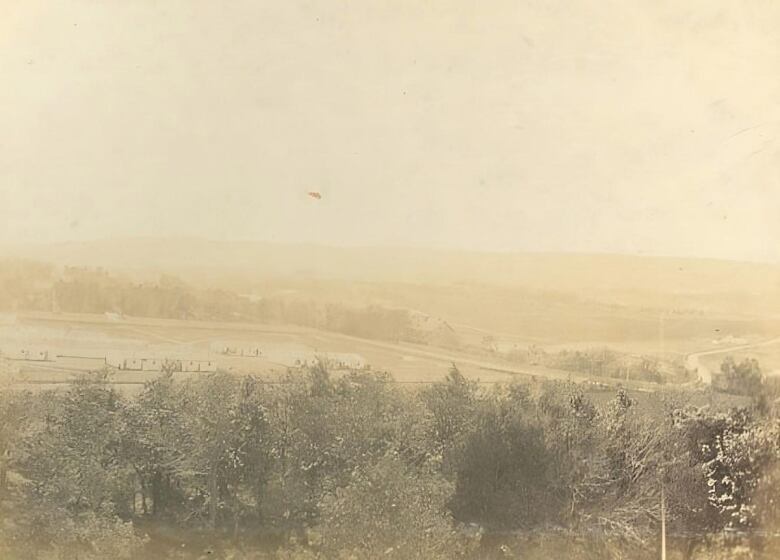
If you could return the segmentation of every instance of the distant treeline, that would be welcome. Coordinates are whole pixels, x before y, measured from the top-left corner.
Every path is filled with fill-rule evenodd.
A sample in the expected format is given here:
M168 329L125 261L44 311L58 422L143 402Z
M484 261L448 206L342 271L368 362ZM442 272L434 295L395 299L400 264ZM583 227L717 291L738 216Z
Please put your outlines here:
M0 269L0 310L33 310L81 313L114 313L142 317L227 321L279 322L328 330L365 338L423 343L436 342L436 334L419 329L408 310L386 308L379 306L357 306L341 303L327 303L281 297L250 298L227 290L194 288L174 276L162 275L158 281L139 283L111 275L102 269L68 267L61 273L57 273L52 267L23 261L15 261Z
M660 495L665 488L667 525L675 558L692 558L695 551L713 559L736 541L767 558L778 556L777 544L761 535L780 526L780 424L772 407L693 407L694 393L676 392L642 395L640 402L621 390L595 402L576 385L552 383L481 386L465 379L455 367L444 381L414 392L390 383L388 374L357 371L336 379L320 367L290 372L279 384L218 373L180 381L168 374L148 383L137 397L123 397L100 375L83 379L62 392L0 392L0 558L153 559L429 559L656 558L660 526ZM718 536L725 529L748 534L725 542Z
M717 390L730 394L750 397L762 406L769 406L769 401L780 397L780 376L766 376L763 372L757 359L747 358L738 363L732 356L728 356L722 361L719 372L713 374L713 387Z
M0 263L0 309L8 311L17 309L36 310L51 310L51 290L55 280L55 272L52 266L35 262L15 259L2 259Z
M507 358L518 363L542 365L548 367L587 375L620 379L645 381L659 383L679 383L690 381L691 377L681 362L644 355L636 356L606 348L595 348L583 350L568 350L548 351L535 346L525 349L515 349L504 353Z

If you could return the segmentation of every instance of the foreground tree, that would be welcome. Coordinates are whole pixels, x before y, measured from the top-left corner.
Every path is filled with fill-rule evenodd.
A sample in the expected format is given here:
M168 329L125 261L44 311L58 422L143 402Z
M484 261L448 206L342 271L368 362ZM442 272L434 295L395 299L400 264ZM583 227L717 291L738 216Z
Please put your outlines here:
M132 512L133 474L129 464L125 442L125 403L119 394L107 384L104 376L77 380L65 393L47 393L40 402L39 415L27 431L25 439L21 442L18 456L14 462L14 468L27 482L27 492L30 497L76 513L88 511L111 512L128 519Z
M258 398L256 382L251 378L239 379L228 374L218 373L193 381L189 381L182 387L181 402L186 437L181 446L185 458L178 468L187 486L192 509L190 515L205 515L208 524L213 530L222 521L230 520L236 533L241 519L259 510L268 467L266 410Z
M545 445L543 432L535 421L533 412L524 396L510 393L506 395L493 394L483 401L474 421L476 427L466 440L457 468L456 491L452 501L453 512L457 518L463 521L478 523L494 530L529 529L543 524L558 514L561 507L561 496L555 492L555 481L551 480L553 455Z
M137 489L140 496L140 511L135 510L138 499L134 501L135 514L149 515L159 519L178 513L180 504L185 500L182 484L186 474L187 455L185 449L193 444L186 429L186 420L180 385L174 383L172 373L167 373L146 384L142 393L127 406L127 439L130 459L137 478Z
M410 470L404 462L393 456L385 456L375 463L355 470L348 485L329 494L323 499L321 520L316 528L315 547L323 558L341 558L370 559L374 558L443 560L466 557L478 545L478 536L469 537L455 527L446 507L453 487L437 474Z

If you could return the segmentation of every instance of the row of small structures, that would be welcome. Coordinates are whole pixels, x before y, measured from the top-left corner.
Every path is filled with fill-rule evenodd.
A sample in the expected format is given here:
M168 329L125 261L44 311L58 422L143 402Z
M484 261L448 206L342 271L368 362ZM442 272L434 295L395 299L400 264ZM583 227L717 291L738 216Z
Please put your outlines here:
M16 349L18 350L6 350L0 353L7 360L22 362L49 362L79 360L93 360L118 370L131 371L161 371L165 370L185 372L215 372L217 368L217 362L212 360L180 359L161 358L157 357L146 358L117 356L87 356L53 355L47 350Z
M20 350L15 350L0 352L7 359L23 361L33 361L40 362L51 361L49 357L49 352L44 350L40 350L18 349Z
M119 370L128 371L162 371L164 370L178 372L217 372L217 362L209 360L190 360L147 358L125 358L118 362L112 363L106 358L106 364Z
M106 356L68 355L53 354L44 349L3 349L0 353L5 359L17 362L49 363L67 363L72 367L76 361L82 368L84 363L100 364L121 371L140 371L207 372L216 372L218 367L217 361L210 358L200 359L164 356L160 355L143 357L118 353L110 353ZM322 364L335 370L346 369L362 369L368 366L360 354L325 352L289 352L264 354L259 348L231 348L223 346L219 353L228 358L264 358L270 362L289 367L304 367Z

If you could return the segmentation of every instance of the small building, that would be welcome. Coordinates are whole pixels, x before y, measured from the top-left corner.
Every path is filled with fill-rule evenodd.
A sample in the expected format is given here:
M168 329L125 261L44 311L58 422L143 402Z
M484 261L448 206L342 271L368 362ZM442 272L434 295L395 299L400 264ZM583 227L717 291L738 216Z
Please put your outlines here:
M120 364L119 369L129 371L143 371L143 360L139 358L124 358Z

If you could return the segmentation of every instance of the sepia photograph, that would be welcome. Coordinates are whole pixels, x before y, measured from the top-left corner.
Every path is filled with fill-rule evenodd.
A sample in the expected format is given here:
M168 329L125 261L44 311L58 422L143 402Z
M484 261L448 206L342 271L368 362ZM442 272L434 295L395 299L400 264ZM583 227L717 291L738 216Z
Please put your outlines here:
M230 0L0 0L0 560L780 560L780 2L773 0Z

